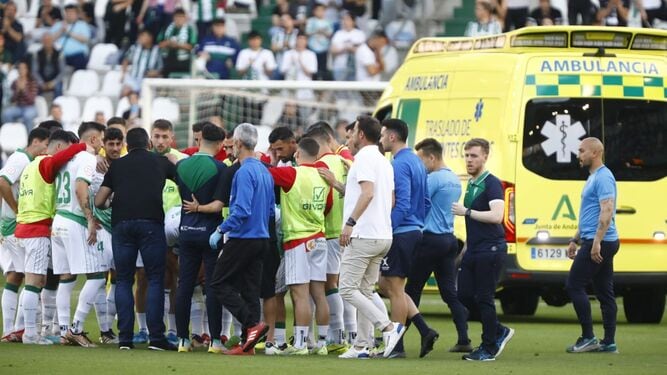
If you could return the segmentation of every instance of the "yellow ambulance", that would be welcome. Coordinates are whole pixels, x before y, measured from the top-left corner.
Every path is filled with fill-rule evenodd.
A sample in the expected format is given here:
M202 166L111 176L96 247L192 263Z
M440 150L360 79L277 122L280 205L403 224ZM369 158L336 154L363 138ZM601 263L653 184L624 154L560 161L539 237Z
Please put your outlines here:
M571 261L566 257L567 242L577 230L580 196L588 172L579 167L577 157L578 147L583 137L599 137L605 145L605 162L617 178L618 194L616 223L621 239L621 248L615 259L615 283L617 294L623 297L625 314L629 322L660 322L664 311L667 286L667 79L667 32L653 29L554 26L550 27L530 27L495 36L470 38L424 38L416 42L380 99L374 116L381 119L391 116L405 120L410 126L410 146L423 138L434 137L444 145L444 161L467 183L463 146L472 137L483 137L491 142L491 152L487 166L504 183L506 208L504 222L509 255L498 293L504 312L508 314L531 315L535 313L540 296L549 305L561 306L569 302L564 287ZM463 220L457 220L457 236L464 238Z

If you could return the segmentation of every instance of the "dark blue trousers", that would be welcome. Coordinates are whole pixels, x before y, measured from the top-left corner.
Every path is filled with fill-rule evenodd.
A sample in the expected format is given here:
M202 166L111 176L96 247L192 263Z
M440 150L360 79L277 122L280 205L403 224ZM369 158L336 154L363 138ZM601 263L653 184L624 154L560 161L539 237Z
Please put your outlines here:
M619 241L601 241L601 254L604 260L599 264L594 262L590 257L593 240L584 240L577 254L571 267L566 286L569 295L573 303L579 321L582 327L582 337L589 338L594 337L590 303L585 289L592 281L596 297L600 303L603 321L605 343L614 343L615 337L617 310L613 282L613 259L619 248Z
M467 331L467 310L458 298L456 288L456 280L457 274L456 261L458 246L456 238L453 234L436 234L425 232L420 243L416 248L411 270L404 290L414 301L415 305L419 306L423 288L432 273L434 274L442 300L447 304L451 312L458 335L458 343L465 344L469 342Z
M132 344L134 325L135 321L133 288L137 256L140 250L148 283L146 313L150 342L155 344L165 340L164 332L165 328L163 319L164 309L164 280L167 245L164 230L164 224L158 221L150 220L127 220L114 225L112 236L113 255L116 268L116 287L115 294L118 318L119 344Z

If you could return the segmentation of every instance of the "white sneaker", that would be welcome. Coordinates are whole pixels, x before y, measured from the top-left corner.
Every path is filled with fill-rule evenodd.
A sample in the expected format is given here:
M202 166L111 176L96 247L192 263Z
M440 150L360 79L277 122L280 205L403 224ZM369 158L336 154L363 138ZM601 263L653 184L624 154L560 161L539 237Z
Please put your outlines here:
M23 344L38 345L51 345L54 343L51 341L46 339L38 334L33 336L29 336L24 334L23 337Z
M347 351L342 354L338 356L338 358L345 359L369 359L370 355L369 351L367 347L365 347L361 349L357 349L353 346L351 346Z
M385 346L383 357L388 358L404 333L405 333L406 329L404 325L400 323L396 322L392 322L393 328L387 332L383 332L383 339Z
M266 342L264 351L266 356L267 355L283 355L284 353L284 349L287 349L287 344L282 344L285 346L282 348L274 343L268 342Z

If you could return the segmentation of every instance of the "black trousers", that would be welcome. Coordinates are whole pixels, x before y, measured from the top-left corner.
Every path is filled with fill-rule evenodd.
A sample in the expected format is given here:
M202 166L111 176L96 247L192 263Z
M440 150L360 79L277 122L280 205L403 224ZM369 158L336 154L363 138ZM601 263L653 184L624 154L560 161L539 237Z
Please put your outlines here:
M463 258L458 277L458 297L469 309L477 307L480 312L482 327L482 345L489 353L494 354L498 351L497 338L504 328L497 319L494 297L496 288L504 263L506 255L506 245L494 251L473 252L467 251Z
M613 259L619 248L619 241L601 241L601 254L603 261L599 264L594 262L590 257L593 240L584 240L572 264L568 278L566 288L574 306L579 321L582 327L582 336L586 338L593 337L593 326L590 301L586 292L586 287L592 281L596 297L600 303L603 321L605 343L614 343L615 337L617 310L613 282Z
M243 326L244 332L248 328L257 324L260 320L260 285L262 277L263 260L267 251L269 251L269 243L268 239L229 239L223 247L223 251L217 260L211 284L211 288L221 303Z
M529 14L529 8L511 8L507 10L504 29L505 32L517 29L523 28L526 24L527 18Z
M457 273L456 262L458 243L455 236L451 234L436 234L424 232L422 239L415 251L412 267L404 290L412 299L417 307L419 306L423 288L432 273L435 277L441 298L449 306L458 335L458 342L466 345L469 341L467 333L467 310L457 297L456 282Z
M581 15L582 20L580 24L583 25L591 25L594 19L595 11L593 6L590 0L568 0L568 17L570 25L578 25L578 16Z

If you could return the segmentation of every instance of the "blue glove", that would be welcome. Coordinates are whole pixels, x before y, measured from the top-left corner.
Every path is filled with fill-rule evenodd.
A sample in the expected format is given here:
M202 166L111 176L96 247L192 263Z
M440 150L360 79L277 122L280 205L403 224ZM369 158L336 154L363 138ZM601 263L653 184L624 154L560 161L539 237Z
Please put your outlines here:
M223 234L216 229L210 236L209 239L209 243L210 247L214 250L218 250L218 244L221 239L223 235Z

